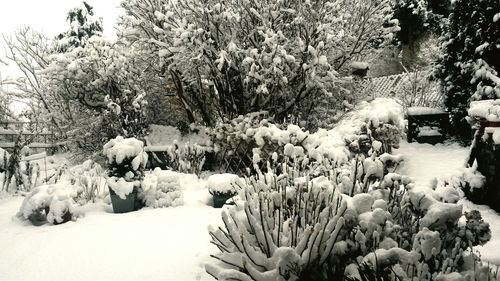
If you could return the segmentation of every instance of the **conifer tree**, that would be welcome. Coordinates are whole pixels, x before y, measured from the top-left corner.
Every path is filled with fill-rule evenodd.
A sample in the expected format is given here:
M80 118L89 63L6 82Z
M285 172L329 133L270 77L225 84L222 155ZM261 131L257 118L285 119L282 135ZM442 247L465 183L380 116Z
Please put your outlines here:
M66 52L76 47L83 47L87 42L89 38L95 35L101 35L103 30L102 23L102 18L99 18L94 15L93 7L84 1L81 5L74 8L68 12L67 20L70 24L70 28L65 32L58 35L56 39L57 44L56 48L58 52Z

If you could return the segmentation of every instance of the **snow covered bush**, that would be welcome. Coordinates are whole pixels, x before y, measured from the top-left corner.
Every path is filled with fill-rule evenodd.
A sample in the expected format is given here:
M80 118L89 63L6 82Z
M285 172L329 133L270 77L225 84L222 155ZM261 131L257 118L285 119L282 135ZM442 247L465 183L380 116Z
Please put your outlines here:
M121 3L127 14L122 23L124 35L132 41L155 53L164 77L169 75L175 85L177 96L192 119L195 115L207 125L213 125L219 117L228 118L260 110L267 110L280 120L298 112L314 108L315 100L328 97L341 102L349 92L342 88L344 67L353 59L362 59L368 53L381 47L393 37L394 23L389 23L392 10L387 0L368 1L360 0L315 2L289 1L269 1L265 2L245 1L186 0L176 1L164 1L128 0Z
M147 173L142 183L141 197L147 207L159 208L166 207L173 207L183 205L183 199L182 192L180 188L180 181L179 176L176 172L163 170L156 168L153 173Z
M148 152L152 153L153 161L156 160L158 166L164 169L169 169L183 173L190 173L200 175L206 159L205 154L209 148L196 144L187 143L183 144L179 144L175 140L173 145L163 146L148 146Z
M143 137L147 128L145 122L146 92L147 88L143 87L144 81L139 80L141 76L140 70L136 69L137 65L135 63L137 53L130 49L125 49L122 45L113 43L100 36L93 36L87 39L85 46L76 47L65 53L52 55L49 64L43 73L50 86L63 94L64 98L76 101L83 107L92 112L99 112L109 120L105 120L118 127L122 135L129 137Z
M345 162L349 157L349 153L375 154L380 155L398 146L404 128L403 111L402 106L393 100L381 98L368 102L361 102L353 111L348 113L331 131L321 129L314 133L310 133L295 125L289 125L284 129L268 120L266 112L253 113L238 117L213 129L209 133L218 162L222 170L242 174L249 168L254 171L255 164L259 165L262 170L266 168L266 162L283 163L285 159L305 160L308 167L310 162L314 167L329 165L325 162L340 163Z
M103 187L105 184L104 171L100 164L90 159L81 164L68 169L69 179L72 185L74 185L77 193L76 201L80 204L85 204L89 202L94 202L101 195Z
M358 154L349 155L344 161L330 162L330 169L313 172L300 161L301 165L287 166L278 171L279 164L273 165L266 171L260 171L246 180L246 185L235 199L236 205L222 211L223 227L208 229L213 242L221 252L213 256L215 262L206 265L207 272L219 280L439 280L452 273L464 278L475 276L477 280L489 280L493 275L472 250L473 245L484 244L490 237L489 225L483 222L478 213L466 214L465 222L458 221L463 216L461 205L454 204L453 195L437 190L416 186L410 178L389 172L388 163L403 161L401 156L378 153L374 147L370 155Z
M134 138L124 138L119 136L104 145L103 150L103 154L106 156L108 165L108 176L107 183L110 190L116 193L120 198L124 199L129 194L140 187L140 183L144 176L144 170L148 157L144 150L144 143Z
M17 214L17 217L23 220L29 220L36 225L42 224L46 221L55 225L69 221L73 218L75 203L73 199L77 196L76 191L72 188L59 184L57 185L43 185L35 188L29 193L23 201L20 209Z

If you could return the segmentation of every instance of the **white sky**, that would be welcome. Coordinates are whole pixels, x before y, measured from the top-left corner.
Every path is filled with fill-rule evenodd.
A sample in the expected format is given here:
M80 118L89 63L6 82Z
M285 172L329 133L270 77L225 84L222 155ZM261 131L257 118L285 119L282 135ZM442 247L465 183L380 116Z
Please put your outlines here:
M2 0L0 12L0 33L9 33L24 25L28 25L42 31L50 36L54 36L66 30L69 26L66 21L66 17L69 10L83 2L79 0ZM105 34L109 35L114 33L113 25L121 11L119 7L121 0L86 0L86 2L92 6L96 15L103 18L104 30Z
M50 37L53 37L65 31L69 28L69 24L66 20L68 11L82 3L83 0L1 0L0 17L0 33L7 35L11 34L19 28L25 26L31 26L36 30L44 33ZM115 35L114 25L118 16L122 13L122 9L119 7L121 0L87 0L85 1L93 7L95 15L103 18L104 36L114 39ZM12 69L2 67L0 69L2 77L10 76L14 73ZM0 59L4 59L5 54L3 39L0 38Z
M51 38L65 31L69 28L69 24L66 20L67 14L71 9L81 4L83 0L0 0L0 33L7 36L23 26L30 26L39 31L43 32ZM116 37L114 26L118 17L123 11L120 7L121 0L86 0L93 8L95 15L103 18L103 23L104 35L111 39ZM15 67L0 65L0 80L9 77L16 77L18 74ZM0 35L0 60L8 62L5 58L4 41ZM15 111L20 111L21 104L16 103L12 105Z

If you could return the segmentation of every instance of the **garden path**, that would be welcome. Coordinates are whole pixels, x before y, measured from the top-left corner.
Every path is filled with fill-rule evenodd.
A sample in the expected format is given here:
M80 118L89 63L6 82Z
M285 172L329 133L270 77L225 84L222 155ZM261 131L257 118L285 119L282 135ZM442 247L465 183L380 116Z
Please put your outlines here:
M402 141L399 148L392 153L397 154L401 154L405 156L405 161L397 172L414 178L417 185L430 185L433 180L437 177L445 177L448 175L456 174L461 167L463 167L469 152L469 147L463 147L456 143L449 143L432 145L428 144L413 143L409 143ZM496 212L487 206L475 204L466 199L463 199L458 202L463 205L464 211L475 209L480 210L484 220L490 224L492 235L491 240L483 246L474 247L481 252L481 259L500 266L500 255L498 251L500 248L500 215Z

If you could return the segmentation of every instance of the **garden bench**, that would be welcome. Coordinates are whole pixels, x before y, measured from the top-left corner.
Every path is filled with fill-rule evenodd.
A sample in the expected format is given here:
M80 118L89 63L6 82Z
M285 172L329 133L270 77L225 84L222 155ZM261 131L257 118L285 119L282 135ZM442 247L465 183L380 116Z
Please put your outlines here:
M449 117L449 113L440 109L428 107L411 107L407 109L408 130L407 135L407 141L410 142L415 141L429 143L433 144L444 141L446 135L449 131L450 127Z

